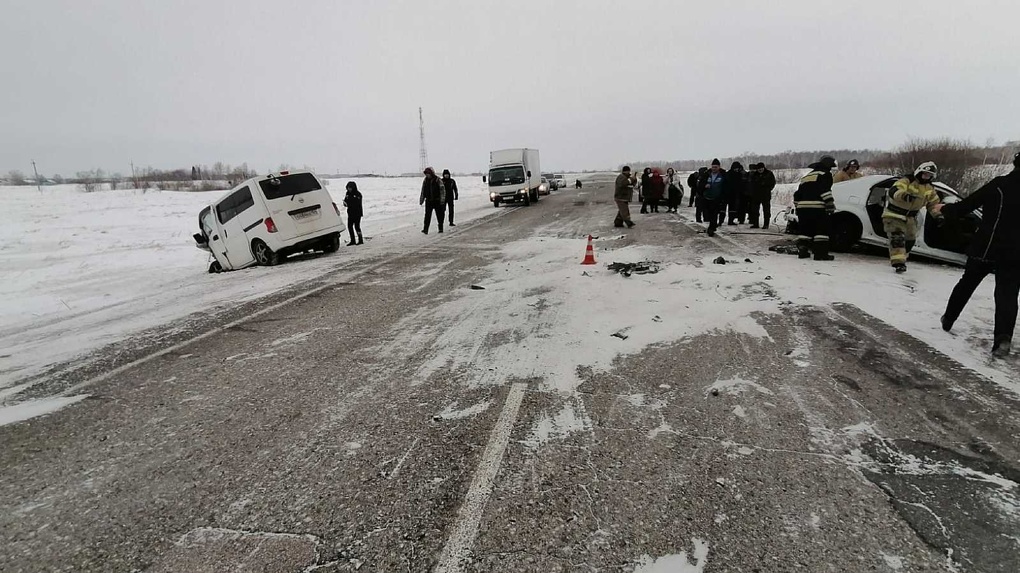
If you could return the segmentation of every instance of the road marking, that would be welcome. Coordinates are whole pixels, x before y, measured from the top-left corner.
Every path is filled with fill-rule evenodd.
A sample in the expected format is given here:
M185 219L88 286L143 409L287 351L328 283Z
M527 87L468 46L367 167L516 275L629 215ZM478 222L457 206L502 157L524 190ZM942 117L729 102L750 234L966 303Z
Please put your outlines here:
M511 387L501 414L491 433L490 437L464 501L458 512L456 522L435 569L435 573L457 573L463 570L462 563L471 550L478 532L478 527L500 466L527 387L526 383L514 383Z

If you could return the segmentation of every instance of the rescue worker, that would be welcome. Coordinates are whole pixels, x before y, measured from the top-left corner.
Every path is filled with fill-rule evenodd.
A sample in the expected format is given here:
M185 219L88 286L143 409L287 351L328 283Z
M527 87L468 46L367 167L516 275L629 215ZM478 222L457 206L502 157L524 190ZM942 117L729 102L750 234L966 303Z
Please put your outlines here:
M944 330L949 332L977 287L989 273L995 273L995 312L992 354L1000 358L1008 356L1011 351L1012 337L1016 324L1020 294L1020 226L1016 223L1020 215L1020 152L1013 157L1013 171L1007 175L997 177L958 203L947 204L935 208L949 219L961 217L977 209L982 209L982 218L968 251L968 261L963 275L951 294L941 322Z
M750 228L755 229L759 228L759 216L763 211L764 219L761 228L769 229L771 218L771 207L772 193L776 185L776 179L774 173L766 168L763 161L755 165L750 179L751 195L751 203L748 210Z
M442 182L444 186L445 194L445 203L448 214L449 226L456 226L454 222L454 201L459 199L458 188L455 180L451 176L449 169L444 169L442 176Z
M721 164L718 159L714 159L710 168L699 178L698 187L700 191L703 214L709 225L706 232L709 237L714 237L717 229L721 222L719 213L723 206L725 185L727 174L721 168Z
M342 203L347 208L348 222L348 228L350 239L348 246L363 245L363 240L360 222L363 216L362 195L358 189L355 181L349 181L346 185L346 193ZM355 231L357 236L355 240Z
M834 157L825 154L818 162L809 165L811 171L801 178L798 188L794 194L794 201L798 222L799 235L797 240L798 254L801 259L810 258L813 252L815 261L827 261L835 259L829 252L829 217L835 208L831 190L833 179L831 171L838 165Z
M420 204L425 206L424 226L422 232L424 234L428 234L432 218L433 213L436 213L437 220L438 232L443 233L444 212L443 212L446 200L445 193L445 187L435 173L433 167L427 167L424 171L425 177L423 181L420 197Z
M843 182L859 178L863 176L860 172L860 165L857 159L851 159L844 167L844 168L837 172L834 178L834 184Z
M622 169L615 182L614 195L614 200L618 208L618 212L614 224L615 227L622 227L625 223L629 229L634 226L629 209L629 203L633 198L633 192L635 183L635 179L631 173L631 168L625 165Z
M904 273L907 269L906 264L908 256L916 241L917 231L917 216L921 208L927 208L929 215L934 217L941 225L942 215L935 207L939 205L940 199L933 185L938 173L938 169L935 163L930 161L920 164L912 175L899 179L888 192L888 200L882 215L884 229L889 240L890 262L897 273Z

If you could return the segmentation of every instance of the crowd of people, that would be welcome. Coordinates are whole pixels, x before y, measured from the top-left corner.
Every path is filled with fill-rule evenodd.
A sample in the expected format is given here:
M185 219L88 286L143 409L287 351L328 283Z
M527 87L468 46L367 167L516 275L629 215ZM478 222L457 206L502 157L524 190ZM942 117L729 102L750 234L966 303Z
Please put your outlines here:
M990 274L995 274L995 319L992 352L997 358L1010 355L1020 300L1020 173L1020 152L1013 158L1013 172L995 178L959 202L944 204L934 186L939 171L933 161L922 162L911 174L897 180L888 192L881 218L888 242L890 264L897 273L906 273L908 258L918 236L918 216L923 209L940 226L947 219L958 219L979 209L982 213L981 221L968 250L968 259L963 276L953 290L941 319L942 329L950 331L979 284ZM712 238L725 220L730 226L750 222L752 228L759 228L759 215L764 215L762 228L767 229L771 219L770 204L777 179L762 163L752 164L748 173L739 162L734 162L727 172L716 158L710 165L691 174L686 181L691 191L689 207L696 207L695 221L708 223L706 234ZM796 243L799 258L820 261L835 260L830 252L829 219L836 209L832 193L832 185L861 177L859 161L851 160L833 175L838 163L834 157L826 155L808 166L810 171L800 179L794 198L798 234ZM615 180L614 199L617 205L616 226L634 226L629 207L636 186L642 190L642 213L656 213L665 185L678 188L678 194L669 196L669 211L675 212L683 193L674 171L668 170L665 179L652 168L644 169L639 183L626 165Z

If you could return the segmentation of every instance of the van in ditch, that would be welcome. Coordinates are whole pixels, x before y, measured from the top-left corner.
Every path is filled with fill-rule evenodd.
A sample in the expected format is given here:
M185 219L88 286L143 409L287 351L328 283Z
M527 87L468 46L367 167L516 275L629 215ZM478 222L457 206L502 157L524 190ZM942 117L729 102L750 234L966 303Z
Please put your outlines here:
M218 200L202 210L199 215L200 232L194 235L197 246L210 252L215 259L210 266L209 272L241 269L253 265L273 266L291 254L319 250L329 253L338 251L343 224L338 207L320 181L312 172L282 172L249 179L236 186Z

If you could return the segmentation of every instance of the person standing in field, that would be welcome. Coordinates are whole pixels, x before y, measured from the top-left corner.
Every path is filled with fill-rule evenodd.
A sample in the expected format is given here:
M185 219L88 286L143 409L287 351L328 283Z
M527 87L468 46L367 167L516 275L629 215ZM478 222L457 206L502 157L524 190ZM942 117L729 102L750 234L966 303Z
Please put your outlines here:
M622 227L625 223L629 229L635 225L631 219L629 207L629 203L633 198L633 193L635 180L631 174L631 168L628 166L624 166L615 181L614 196L614 200L618 208L618 212L614 226Z
M660 169L656 167L652 171L648 188L644 190L645 198L648 203L650 213L659 213L659 204L664 196L665 192L665 183Z
M422 232L424 234L428 234L432 218L434 212L437 219L438 232L443 234L444 210L446 200L445 195L445 188L432 167L427 167L424 171L425 179L424 177L420 198L420 204L425 206L424 226Z
M667 186L668 207L667 212L677 213L683 198L683 189L682 184L676 174L674 169L671 167L667 169L665 182Z
M834 184L852 180L863 176L860 172L860 165L857 159L852 159L846 164L844 168L837 172L834 178Z
M708 173L709 167L702 167L697 171L692 173L688 179L688 186L691 191L690 206L695 206L695 210L696 222L702 223L703 217L703 190L699 184L700 180Z
M649 167L644 168L637 188L639 192L639 197L641 201L641 205L640 214L648 214L648 191L651 184L651 168Z
M721 206L720 219L728 219L728 225L736 225L738 221L741 225L745 222L744 209L743 203L745 199L746 189L748 184L747 175L742 165L739 161L734 161L726 175L726 184L724 192L725 196L725 205ZM728 209L728 217L726 212Z
M444 186L445 196L445 203L448 214L449 222L449 226L456 226L454 222L454 201L459 199L459 195L456 181L452 178L449 169L444 169L442 176L442 182Z
M360 223L363 216L362 195L358 189L355 181L349 181L346 185L346 193L342 203L347 208L348 224L348 228L350 239L348 246L360 245L364 243ZM355 231L357 236L355 240Z
M976 289L988 274L995 273L995 312L992 354L1002 359L1011 353L1012 339L1016 324L1020 294L1020 227L1017 223L1020 218L1020 152L1013 157L1013 171L1007 175L995 178L960 202L936 206L937 210L950 219L962 217L978 208L982 209L982 218L968 252L968 259L964 273L952 292L941 320L943 330L950 331Z
M884 229L889 240L889 248L890 262L897 273L903 273L907 271L906 263L916 241L917 233L917 217L921 209L926 208L930 216L934 216L941 225L942 217L940 210L934 208L940 203L940 199L933 185L938 173L936 163L928 161L921 164L911 175L898 180L888 192L888 200L882 215Z
M831 191L833 178L831 172L837 165L835 158L825 155L817 162L808 166L812 170L801 179L798 188L794 195L794 202L798 221L799 235L797 241L798 254L801 259L811 258L813 252L815 261L830 261L835 258L829 253L829 217L835 210L834 200Z

